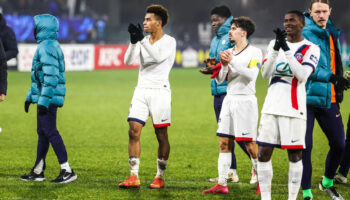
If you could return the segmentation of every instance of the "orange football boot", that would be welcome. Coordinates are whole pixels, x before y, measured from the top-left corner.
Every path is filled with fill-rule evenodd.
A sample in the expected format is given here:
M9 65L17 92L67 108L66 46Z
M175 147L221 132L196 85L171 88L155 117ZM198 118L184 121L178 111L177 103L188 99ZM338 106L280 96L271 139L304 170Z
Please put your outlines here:
M134 176L131 176L129 177L123 182L119 184L119 187L122 188L139 188L140 186L140 180L139 178Z
M152 185L151 183L149 187L153 189L159 189L164 187L164 180L160 178L156 177L157 178L154 178Z

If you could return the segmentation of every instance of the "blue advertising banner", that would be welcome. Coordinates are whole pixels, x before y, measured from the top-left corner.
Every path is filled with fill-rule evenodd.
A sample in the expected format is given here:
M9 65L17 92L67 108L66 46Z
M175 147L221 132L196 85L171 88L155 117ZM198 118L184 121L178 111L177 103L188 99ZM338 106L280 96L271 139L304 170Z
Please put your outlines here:
M91 32L94 27L95 23L94 19L87 17L81 18L58 18L60 25L59 33L58 38L61 41L67 41L88 42ZM24 41L35 42L33 34L34 24L33 17L29 15L12 15L6 14L5 17L8 26L14 30L18 42Z

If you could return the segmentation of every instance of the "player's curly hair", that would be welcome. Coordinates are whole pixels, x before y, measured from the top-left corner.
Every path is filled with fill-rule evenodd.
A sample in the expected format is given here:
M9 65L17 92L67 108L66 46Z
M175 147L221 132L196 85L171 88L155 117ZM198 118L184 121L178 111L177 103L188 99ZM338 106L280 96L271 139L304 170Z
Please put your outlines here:
M210 14L212 14L210 15L216 14L220 16L225 18L229 18L231 16L231 12L229 8L225 5L220 5L222 6L218 6L212 9Z
M255 26L256 26L254 21L248 17L242 16L234 18L233 18L231 22L231 25L234 24L238 27L242 29L247 32L247 39L253 34L255 30Z
M312 9L312 5L315 3L322 3L326 4L330 6L330 4L329 0L311 0L310 3L310 7L308 8Z
M168 10L164 7L161 5L157 4L153 4L149 6L146 9L146 13L151 13L155 14L155 15L157 19L162 21L162 27L164 27L168 22L169 15L168 14Z

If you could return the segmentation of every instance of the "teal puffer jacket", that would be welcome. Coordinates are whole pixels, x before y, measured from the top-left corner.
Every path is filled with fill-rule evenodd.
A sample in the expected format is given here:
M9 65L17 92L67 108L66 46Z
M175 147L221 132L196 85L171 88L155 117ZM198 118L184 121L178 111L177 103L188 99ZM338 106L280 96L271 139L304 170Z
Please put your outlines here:
M235 44L229 42L229 32L231 24L231 20L234 18L231 16L222 24L216 32L216 36L212 39L209 52L209 57L216 57L216 61L217 63L221 62L219 57L220 51L223 51L233 47L234 45ZM220 95L226 93L227 87L227 83L225 80L222 84L217 84L215 79L211 79L211 92L213 96Z
M66 90L65 85L65 71L64 56L60 46L57 40L59 25L58 20L54 16L47 14L39 15L34 17L35 29L35 38L39 44L34 56L32 64L31 77L31 87L27 94L26 101L47 107L51 104L62 107L64 103L64 99Z
M320 47L320 51L321 55L316 70L309 78L306 84L307 98L307 105L318 108L323 108L327 109L331 107L331 84L329 81L330 77L332 74L330 60L330 43L329 39L331 33L335 42L336 50L336 74L342 76L343 74L343 70L341 58L341 50L339 41L339 37L342 31L335 27L331 20L328 21L326 29L323 29L316 25L313 20L309 13L305 13L305 22L306 24L303 30L303 37ZM343 98L343 91L336 91L337 102L341 102Z

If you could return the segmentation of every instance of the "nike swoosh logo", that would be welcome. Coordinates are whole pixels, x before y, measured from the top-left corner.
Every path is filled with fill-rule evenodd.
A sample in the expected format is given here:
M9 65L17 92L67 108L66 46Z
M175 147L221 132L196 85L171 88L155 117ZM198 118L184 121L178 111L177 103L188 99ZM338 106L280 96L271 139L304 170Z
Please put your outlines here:
M161 122L164 122L168 120L169 119L163 119L165 120L161 120Z
M242 133L242 135L248 135L250 133Z
M339 113L340 114L336 114L337 119L339 117L340 117L341 114Z
M70 177L70 175L69 173L66 177L64 174L63 179L66 179Z
M291 140L291 143L295 143L296 142L300 140Z

